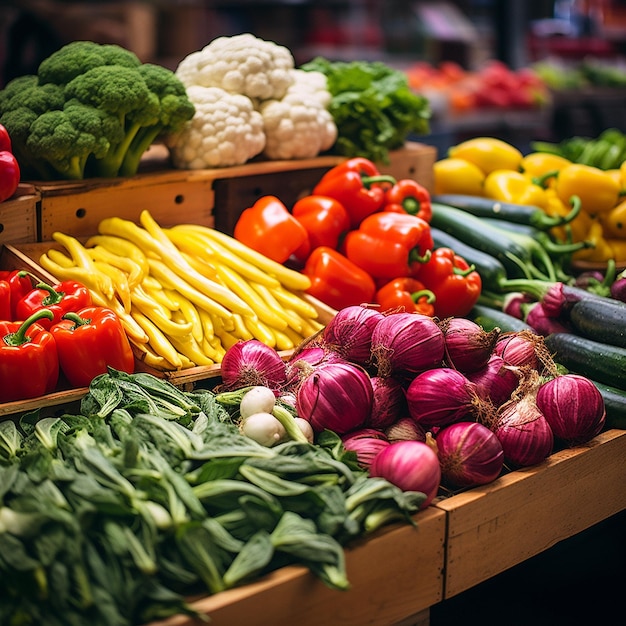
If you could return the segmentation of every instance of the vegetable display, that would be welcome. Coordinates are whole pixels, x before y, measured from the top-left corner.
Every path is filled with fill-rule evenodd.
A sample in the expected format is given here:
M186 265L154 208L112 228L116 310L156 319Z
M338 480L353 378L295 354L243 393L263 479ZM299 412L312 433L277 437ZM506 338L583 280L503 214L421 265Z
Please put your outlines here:
M134 53L114 44L99 44L88 41L74 41L61 48L42 61L35 75L24 75L11 80L0 93L0 120L11 136L14 154L20 165L23 175L45 180L129 176L136 173L142 155L156 139L168 133L179 131L194 114L194 105L187 96L184 85L171 70L154 64L142 63Z

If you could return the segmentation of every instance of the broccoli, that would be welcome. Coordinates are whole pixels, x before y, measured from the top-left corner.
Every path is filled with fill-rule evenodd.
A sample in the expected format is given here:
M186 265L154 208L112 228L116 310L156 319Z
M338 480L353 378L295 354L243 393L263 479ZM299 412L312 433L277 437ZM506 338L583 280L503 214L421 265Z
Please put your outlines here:
M38 69L37 74L40 84L53 83L59 85L65 85L75 78L91 69L104 65L117 65L135 69L141 65L139 58L132 52L120 46L113 44L100 44L90 41L74 41L62 47L41 62Z
M137 69L144 79L148 88L159 98L159 105L158 118L154 124L142 126L137 132L132 140L124 158L121 169L122 176L136 172L142 155L160 136L176 133L182 129L186 122L192 118L195 112L195 106L188 97L185 86L179 80L173 80L170 70L158 65L146 63Z
M10 81L0 93L0 123L4 124L12 139L13 150L26 176L31 175L46 180L71 178L128 176L136 173L143 153L160 134L178 131L193 115L196 109L187 96L185 87L172 71L163 67L141 63L135 54L117 45L79 41L65 46L40 64L37 75L21 76Z

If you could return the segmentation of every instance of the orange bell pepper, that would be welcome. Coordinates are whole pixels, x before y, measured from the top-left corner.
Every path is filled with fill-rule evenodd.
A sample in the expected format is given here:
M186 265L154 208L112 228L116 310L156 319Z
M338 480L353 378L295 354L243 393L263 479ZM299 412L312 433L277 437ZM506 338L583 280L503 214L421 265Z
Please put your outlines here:
M252 207L246 209L242 212L235 225L233 234L236 239L250 248L279 263L285 263L292 255L300 260L307 257L310 250L310 243L306 229L289 211L285 205L275 196L267 195L257 200Z

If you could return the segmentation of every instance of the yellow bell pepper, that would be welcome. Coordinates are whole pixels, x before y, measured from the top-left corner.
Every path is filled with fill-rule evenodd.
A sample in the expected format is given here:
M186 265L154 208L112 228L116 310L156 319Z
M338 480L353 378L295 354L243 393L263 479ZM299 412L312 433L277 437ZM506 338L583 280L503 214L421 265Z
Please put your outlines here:
M540 178L552 172L557 172L566 166L571 164L571 161L559 155L541 152L533 152L523 157L520 166L521 172L532 179ZM547 186L551 186L556 178L550 178L547 182Z
M591 226L592 220L591 216L582 209L573 220L564 226L560 226L550 229L551 234L559 240L563 242L577 242L584 241L586 234ZM547 215L566 217L573 208L567 205L559 198L554 189L548 188L546 191L547 205L544 209Z
M620 239L626 239L626 200L622 200L617 206L607 213L601 216L601 221L603 225L606 236L608 237Z
M608 212L616 206L619 200L620 186L611 175L596 167L573 163L560 170L556 182L555 188L559 197L567 203L573 194L580 197L582 209L592 215L596 215Z
M584 239L593 244L593 247L580 250L573 253L572 260L582 260L594 262L605 262L614 257L614 251L608 240L604 238L602 223L596 219L594 219Z
M617 239L607 238L606 241L611 248L613 252L613 258L617 264L623 264L626 260L626 239Z
M520 164L523 156L521 152L514 146L500 139L489 137L474 137L449 148L448 156L452 158L459 158L464 159L473 163L477 166L486 174L498 169L505 169L519 171Z
M444 158L434 163L434 190L435 194L457 194L477 196L483 196L483 187L485 175L480 168L474 164L464 159L456 158Z
M610 169L605 171L606 173L616 180L620 188L620 189L624 189L626 186L625 180L624 180L622 171L619 169Z
M548 201L545 189L533 183L530 179L520 172L506 169L498 169L491 172L486 176L484 186L484 193L486 197L505 202L524 205L530 205L539 207L544 209L548 206Z

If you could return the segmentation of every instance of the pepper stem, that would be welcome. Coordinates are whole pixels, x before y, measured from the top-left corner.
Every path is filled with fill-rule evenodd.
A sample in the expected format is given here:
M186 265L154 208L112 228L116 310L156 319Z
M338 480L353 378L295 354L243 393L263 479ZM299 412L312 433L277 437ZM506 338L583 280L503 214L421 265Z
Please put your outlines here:
M426 301L428 304L432 304L436 301L436 297L434 293L430 290L426 289L423 289L418 291L411 293L411 298L414 303L418 303L421 298L426 297Z
M91 324L91 318L84 318L80 317L77 313L73 312L68 312L63 315L62 318L70 321L74 322L74 328L81 326Z
M393 176L387 175L378 175L374 176L362 176L362 183L364 187L369 188L372 184L379 183L388 183L392 185L395 185L397 181Z
M40 309L27 318L20 326L17 331L8 334L3 337L3 341L7 346L18 347L30 341L30 339L27 335L29 328L39 320L45 318L51 320L53 319L54 315L49 309Z

